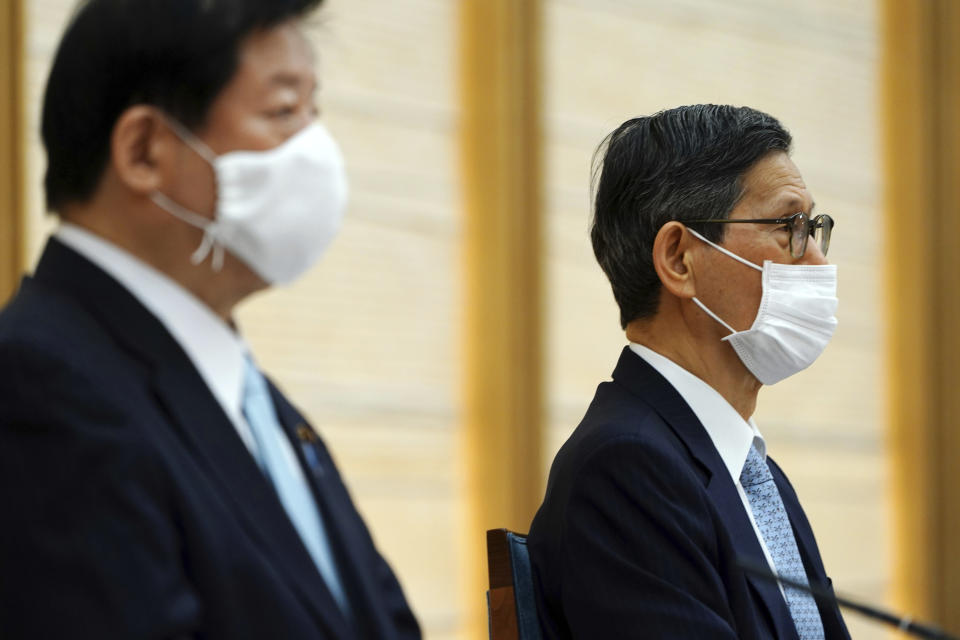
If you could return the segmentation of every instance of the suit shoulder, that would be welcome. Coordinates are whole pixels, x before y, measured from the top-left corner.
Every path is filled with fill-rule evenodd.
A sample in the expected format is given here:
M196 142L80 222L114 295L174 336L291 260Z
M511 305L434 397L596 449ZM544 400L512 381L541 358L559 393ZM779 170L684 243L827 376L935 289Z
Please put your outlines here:
M707 476L673 428L650 404L614 383L603 383L598 389L594 400L580 424L558 453L551 468L544 499L531 525L529 540L531 552L543 564L544 558L563 558L568 551L570 528L581 530L585 519L599 518L612 535L619 536L628 531L640 536L670 528L697 538L705 549L713 545L715 513L706 490Z
M27 279L16 295L0 313L0 362L17 364L22 368L16 371L0 371L0 375L29 375L31 367L42 367L45 375L57 374L68 375L72 372L88 372L102 367L106 361L119 355L117 345L104 328L83 306L69 296L50 290L31 280Z
M47 428L65 429L81 424L107 428L111 425L136 423L143 412L136 407L144 407L146 373L137 362L127 357L101 325L77 303L70 298L44 289L28 280L8 306L0 314L0 370L0 427L9 429L43 424Z
M584 418L556 455L550 470L545 496L537 518L542 521L564 522L568 504L577 494L596 492L605 493L618 487L630 493L642 494L651 500L667 499L663 496L685 494L684 501L701 503L705 476L673 429L648 403L614 383L602 383Z
M558 454L557 463L578 467L592 458L618 454L623 444L634 450L640 449L657 458L671 458L682 454L683 448L673 431L651 405L614 382L606 382L599 385L595 396L582 420Z

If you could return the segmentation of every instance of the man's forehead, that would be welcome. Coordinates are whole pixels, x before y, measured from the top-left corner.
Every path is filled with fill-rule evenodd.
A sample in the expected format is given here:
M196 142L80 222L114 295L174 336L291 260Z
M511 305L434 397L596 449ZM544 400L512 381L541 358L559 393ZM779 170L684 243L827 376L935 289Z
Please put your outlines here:
M778 152L767 156L756 163L745 175L744 184L745 189L744 200L752 200L762 203L766 206L810 212L815 204L799 170L787 154Z
M310 42L294 22L288 22L273 28L262 30L250 35L241 45L237 75L242 75L263 85L290 86L301 87L304 83L315 84L315 53Z

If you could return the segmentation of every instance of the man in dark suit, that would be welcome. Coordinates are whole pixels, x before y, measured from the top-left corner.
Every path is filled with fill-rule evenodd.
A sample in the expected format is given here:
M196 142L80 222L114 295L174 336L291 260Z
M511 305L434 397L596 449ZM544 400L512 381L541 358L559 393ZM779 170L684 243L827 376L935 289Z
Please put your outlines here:
M419 639L419 627L392 572L376 549L322 441L299 413L261 374L231 318L236 304L257 290L295 278L318 259L339 226L347 191L338 147L316 118L314 57L298 24L321 0L90 0L81 4L60 44L46 88L42 128L49 161L45 182L48 205L62 220L35 270L0 315L0 636L4 638Z
M697 104L626 121L607 138L597 188L592 238L596 257L611 282L628 342L609 382L601 383L582 422L556 456L544 500L530 528L529 543L539 616L547 638L841 639L849 637L836 604L744 571L743 563L763 567L798 582L829 585L811 528L786 476L766 454L765 444L752 416L759 390L808 366L820 354L835 329L836 268L825 262L833 219L811 214L815 203L789 156L791 137L775 118L748 108Z

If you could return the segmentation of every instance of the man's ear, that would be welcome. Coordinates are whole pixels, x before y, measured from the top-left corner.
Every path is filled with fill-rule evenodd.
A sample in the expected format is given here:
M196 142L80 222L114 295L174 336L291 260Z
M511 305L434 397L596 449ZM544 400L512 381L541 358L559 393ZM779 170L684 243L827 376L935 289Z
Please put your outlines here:
M164 181L165 168L171 166L176 149L173 137L156 108L144 105L135 105L124 111L117 120L111 135L111 154L110 163L120 182L133 192L145 196L160 188Z
M664 289L677 298L689 299L696 295L695 279L693 275L691 244L692 235L688 233L684 225L674 220L664 225L660 230L655 239L652 255L654 266Z

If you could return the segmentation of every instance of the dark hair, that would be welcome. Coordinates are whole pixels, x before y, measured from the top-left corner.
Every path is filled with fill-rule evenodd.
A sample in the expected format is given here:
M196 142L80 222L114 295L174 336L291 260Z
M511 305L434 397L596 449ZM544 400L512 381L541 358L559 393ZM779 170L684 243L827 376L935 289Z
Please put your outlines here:
M245 37L258 30L273 27L289 19L304 17L324 0L83 0L78 6L59 45L47 83L42 114L42 138L48 157L45 185L47 209L56 210L69 202L87 200L94 192L108 161L110 137L115 123L124 110L135 104L156 105L191 129L203 125L210 106L235 73L238 62L238 50Z
M742 176L759 160L773 151L789 152L792 137L774 117L750 108L712 105L694 105L665 110L651 116L631 119L622 124L601 143L594 157L594 179L599 171L591 236L595 256L608 278L620 310L621 327L625 328L633 320L653 316L657 311L661 286L652 261L653 244L659 230L666 222L708 218L727 218L743 194ZM716 243L721 241L725 225L689 225ZM602 165L596 162L602 153Z

